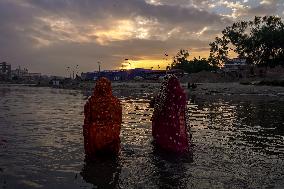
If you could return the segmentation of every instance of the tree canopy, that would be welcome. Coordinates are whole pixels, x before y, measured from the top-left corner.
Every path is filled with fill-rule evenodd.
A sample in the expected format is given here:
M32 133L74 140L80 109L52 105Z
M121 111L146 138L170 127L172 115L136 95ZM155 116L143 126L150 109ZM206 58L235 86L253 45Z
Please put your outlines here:
M228 58L229 51L233 51L239 55L239 58L245 58L249 64L268 65L275 65L280 64L284 65L284 25L280 17L272 16L265 16L263 17L256 17L251 21L243 21L237 22L232 25L225 28L222 32L222 37L216 37L214 42L210 42L210 53L209 60L211 64L221 66Z
M194 57L194 59L193 60L189 60L187 59L189 56L189 51L184 49L181 49L177 54L177 55L173 57L173 62L171 66L171 69L181 69L188 73L196 73L204 70L205 71L211 71L217 69L211 64L210 64L208 60L204 58L200 59L200 58L198 59Z

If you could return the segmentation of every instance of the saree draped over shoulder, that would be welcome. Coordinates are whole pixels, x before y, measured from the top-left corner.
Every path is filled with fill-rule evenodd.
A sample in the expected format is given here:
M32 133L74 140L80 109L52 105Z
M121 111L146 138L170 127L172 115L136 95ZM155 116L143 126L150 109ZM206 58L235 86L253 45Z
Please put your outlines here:
M84 114L85 116L83 129L84 141L84 146L86 155L91 157L96 155L98 153L106 153L117 154L120 149L120 132L122 120L122 108L120 102L117 98L112 95L111 83L108 79L104 78L100 78L96 83L93 95L89 98L84 107Z
M154 110L152 120L152 134L156 144L161 148L168 151L180 153L189 152L189 142L188 138L186 122L185 118L186 102L186 96L183 89L182 89L178 80L174 75L169 75L165 77L159 92L155 99Z

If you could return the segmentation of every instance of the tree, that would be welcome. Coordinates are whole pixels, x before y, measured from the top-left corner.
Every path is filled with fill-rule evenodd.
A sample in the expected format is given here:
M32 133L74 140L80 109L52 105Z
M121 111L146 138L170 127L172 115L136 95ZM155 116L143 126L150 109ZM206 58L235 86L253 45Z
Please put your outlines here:
M245 58L249 64L269 65L276 64L280 64L284 57L284 25L281 18L273 16L266 16L262 17L256 17L251 21L243 21L237 22L232 25L225 28L222 32L222 37L216 37L214 42L211 42L209 45L211 46L209 60L211 64L220 66L228 59L228 55L229 51L233 51L238 54L240 58Z
M173 62L171 66L171 68L180 69L184 69L184 68L188 61L187 59L189 56L189 51L184 49L180 49L178 53L173 58Z
M173 57L173 62L171 66L172 69L181 69L188 73L196 73L202 71L209 71L216 70L217 67L211 64L210 63L207 59L204 58L200 59L195 58L195 56L193 60L188 60L189 53L188 50L181 49L177 54L177 55Z

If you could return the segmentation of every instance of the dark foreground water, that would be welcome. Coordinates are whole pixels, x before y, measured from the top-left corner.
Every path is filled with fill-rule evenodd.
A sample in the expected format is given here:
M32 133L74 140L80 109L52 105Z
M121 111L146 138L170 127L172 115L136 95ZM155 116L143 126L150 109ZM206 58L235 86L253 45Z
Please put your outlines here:
M209 100L198 99L193 103L188 104L194 144L193 159L162 154L156 151L151 143L151 120L152 110L148 106L147 94L130 96L126 93L120 96L123 106L123 122L121 135L122 149L120 156L114 160L100 160L95 163L89 163L84 161L82 130L83 116L83 106L87 97L78 91L26 87L20 86L0 86L0 188L66 188L70 189L75 188L284 188L284 102L279 100L266 97L247 98L244 96L240 98L213 98Z

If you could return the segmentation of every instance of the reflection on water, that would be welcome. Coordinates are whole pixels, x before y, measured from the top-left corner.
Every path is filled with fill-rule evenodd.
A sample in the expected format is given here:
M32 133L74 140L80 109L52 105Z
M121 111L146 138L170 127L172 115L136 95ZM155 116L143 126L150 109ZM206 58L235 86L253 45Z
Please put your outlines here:
M218 131L217 135L222 135L222 142L226 141L229 145L238 146L245 146L258 151L262 151L263 153L274 154L283 157L284 151L283 145L284 129L284 101L271 101L263 103L263 101L258 101L250 102L252 101L231 102L220 99L215 102L201 102L198 104L190 104L189 106L191 110L191 124L197 129L203 131L210 128L210 132Z
M94 185L94 187L99 188L119 188L119 183L118 183L121 170L121 168L119 164L119 160L117 158L113 158L101 157L94 162L86 160L81 173L80 174L87 183L90 183Z
M82 131L83 115L83 106L87 98L78 91L43 88L33 88L21 86L0 87L0 188L7 188L275 188L284 188L284 101L270 100L268 96L257 99L212 98L208 101L197 98L189 100L188 106L190 117L191 130L193 135L194 150L193 157L179 157L157 151L152 143L150 118L153 110L148 106L150 94L134 93L115 91L116 95L120 97L123 107L123 121L121 135L122 151L117 159L101 158L94 163L85 161L84 156Z
M168 152L160 151L156 148L154 147L152 156L152 163L154 164L156 172L155 173L157 177L157 185L163 188L173 188L171 187L187 188L187 184L186 178L190 177L190 173L188 171L185 166L190 164L193 160L192 154L182 155L184 156L173 154L169 154Z

